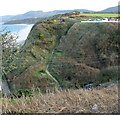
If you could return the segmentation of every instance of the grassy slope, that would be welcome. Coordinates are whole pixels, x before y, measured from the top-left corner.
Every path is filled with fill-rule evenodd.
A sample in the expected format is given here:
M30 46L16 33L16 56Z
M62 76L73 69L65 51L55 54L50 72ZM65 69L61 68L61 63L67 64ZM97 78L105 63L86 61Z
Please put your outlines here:
M18 89L26 89L26 88L30 89L33 87L38 87L43 91L47 89L54 88L56 85L52 79L47 75L45 71L47 62L50 56L55 44L61 36L65 34L68 29L71 25L73 23L66 22L62 22L62 20L58 19L57 22L55 22L51 20L40 22L35 25L34 26L31 31L25 43L22 47L19 52L17 52L16 56L13 62L11 63L10 64L9 68L6 68L7 77L12 90L16 91Z
M118 17L118 14L116 13L83 13L77 16L96 16L104 18L107 17L105 18Z
M53 90L56 85L52 79L45 73L46 64L49 59L52 50L55 48L54 56L51 62L49 70L52 74L59 82L62 86L67 88L71 87L74 88L78 88L82 85L90 82L96 80L96 74L98 74L97 77L98 83L102 83L107 82L111 79L116 80L116 75L118 71L118 66L120 62L119 58L119 33L120 33L117 27L117 24L113 23L89 24L76 23L74 18L74 24L72 27L73 21L72 22L68 19L65 19L65 21L57 19L57 22L48 21L42 22L38 22L32 29L24 45L17 54L14 62L10 63L11 66L6 70L8 79L12 89L15 91L19 89L30 89L34 86L35 88L39 88L44 91L47 90ZM118 112L118 86L116 85L112 87L100 88L100 90L95 89L89 90L84 89L72 90L74 89L60 91L58 90L51 93L47 93L44 95L40 93L34 93L32 97L25 97L9 99L10 98L2 98L3 112L9 112L40 113L80 113L78 112L87 113L93 113L97 112L108 113L113 113ZM92 108L97 103L98 108L95 112ZM54 48L56 42L57 46Z
M50 87L51 88L57 86L54 82L45 72L46 65L48 61L52 51L55 47L54 55L55 59L51 60L53 64L52 63L49 69L52 74L60 83L64 87L74 87L78 88L86 83L93 82L96 75L100 70L101 68L109 66L117 65L117 60L119 45L115 44L119 41L119 31L117 31L117 24L113 23L89 24L85 24L80 23L77 16L70 19L68 15L64 20L59 18L54 18L55 21L51 20L44 21L36 23L32 29L24 45L16 55L14 60L6 70L8 80L12 89L13 90L20 89L24 89L28 88L29 89L33 87L38 87L43 90L45 90ZM102 61L105 60L105 63ZM55 48L56 42L57 44ZM92 56L92 61L91 59Z
M118 66L119 64L119 44L119 34L118 25L115 23L75 23L69 30L65 36L61 38L60 43L56 49L56 51L53 59L51 63L51 67L50 70L51 72L62 85L64 87L71 87L78 88L83 85L91 82L95 82L96 78L96 75L104 68L108 68L109 66ZM111 79L112 75L108 80L108 78L103 82L107 82ZM118 76L114 77L113 75L113 79L117 79ZM107 77L109 75L105 74L107 75L103 77ZM116 68L116 69L118 73L117 67Z
M101 88L100 90L96 89L88 90L88 89L70 90L65 91L67 90L60 91L56 90L55 92L49 93L48 93L44 95L40 93L36 94L36 93L32 96L34 97L24 97L11 99L3 98L2 101L3 107L3 111L4 113L8 112L26 113L118 113L118 87L119 86L115 85L111 87ZM95 104L97 105L97 109L95 110L92 109L92 108Z

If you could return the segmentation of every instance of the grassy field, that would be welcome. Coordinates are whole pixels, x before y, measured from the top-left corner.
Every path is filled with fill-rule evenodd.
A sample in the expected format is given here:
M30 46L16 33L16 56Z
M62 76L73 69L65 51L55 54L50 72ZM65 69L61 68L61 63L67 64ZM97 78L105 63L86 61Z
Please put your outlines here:
M74 89L68 90L64 90L62 91L56 90L53 92L49 92L43 95L44 94L38 93L36 95L36 93L31 97L11 98L13 99L6 98L2 98L2 103L3 113L44 113L118 113L118 88L117 84L112 85L114 86L106 87L102 87L99 89L94 89L96 88L90 89L84 89L72 90ZM92 107L96 105L98 107L95 109Z
M116 13L82 13L77 16L93 16L106 17L118 17L118 14Z

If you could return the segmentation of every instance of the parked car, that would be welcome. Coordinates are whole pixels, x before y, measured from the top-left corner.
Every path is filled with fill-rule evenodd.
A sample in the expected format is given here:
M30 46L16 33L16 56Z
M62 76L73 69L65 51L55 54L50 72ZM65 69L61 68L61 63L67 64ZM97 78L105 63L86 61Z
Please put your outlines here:
M103 18L102 21L108 21L108 18Z

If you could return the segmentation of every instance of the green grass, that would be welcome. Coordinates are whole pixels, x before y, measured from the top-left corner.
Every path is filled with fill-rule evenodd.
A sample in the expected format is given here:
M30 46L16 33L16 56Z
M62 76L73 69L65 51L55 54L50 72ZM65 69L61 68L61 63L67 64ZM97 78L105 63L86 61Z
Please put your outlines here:
M54 56L57 57L64 55L64 53L62 52L56 52L55 51Z
M82 13L84 14L80 14L76 16L93 16L106 17L118 17L118 14L116 13Z
M38 71L34 73L34 77L38 77L39 79L39 77L48 76L49 77L47 74L47 72L46 74L44 70L40 70L42 71Z
M35 72L34 77L39 77L43 76L43 73L37 72Z

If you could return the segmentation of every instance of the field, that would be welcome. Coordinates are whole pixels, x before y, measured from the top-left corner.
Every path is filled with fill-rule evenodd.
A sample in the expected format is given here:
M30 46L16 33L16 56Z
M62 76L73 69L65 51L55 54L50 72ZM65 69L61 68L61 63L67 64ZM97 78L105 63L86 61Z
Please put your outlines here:
M106 18L109 17L107 18L112 17L118 17L119 14L115 13L82 13L77 16L95 16L96 18L96 16L105 18L106 16Z
M102 87L99 89L94 89L96 88L91 89L87 89L69 90L61 90L63 91L56 90L53 92L49 92L45 94L37 93L33 94L33 96L31 97L11 98L13 99L5 98L3 98L2 101L3 109L3 113L118 113L118 88L117 84L114 84L112 87L110 83L109 87ZM94 108L96 105L96 109Z

